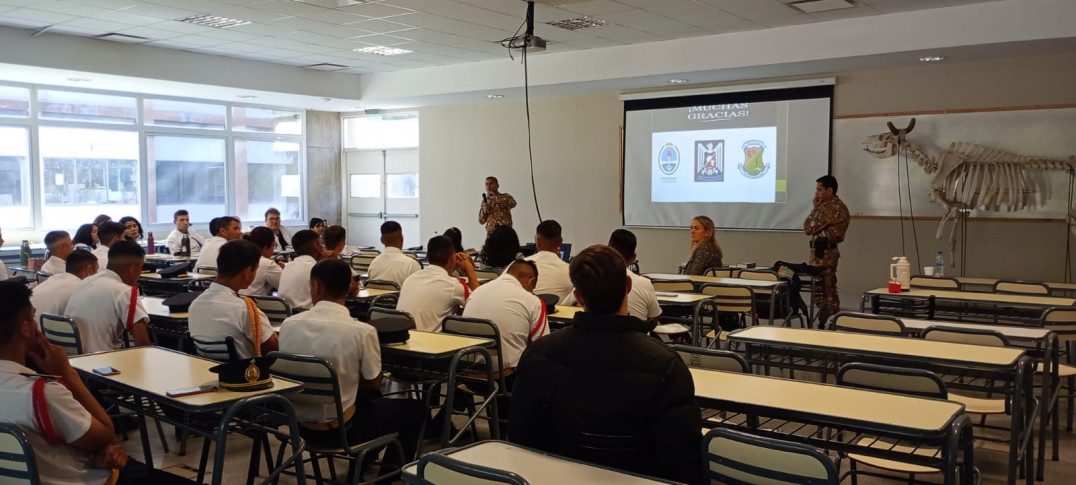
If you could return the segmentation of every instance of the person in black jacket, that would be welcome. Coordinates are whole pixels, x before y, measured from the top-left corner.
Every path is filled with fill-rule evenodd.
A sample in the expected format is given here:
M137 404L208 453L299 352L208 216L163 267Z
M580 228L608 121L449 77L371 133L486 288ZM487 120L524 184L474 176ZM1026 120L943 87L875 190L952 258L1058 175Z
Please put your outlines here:
M627 315L626 296L631 287L623 257L609 246L594 245L575 256L569 268L576 298L586 311L577 314L572 326L536 341L523 354L516 370L507 437L511 442L571 458L628 471L688 483L701 483L701 411L694 397L694 385L687 367L672 350L646 334L649 323Z

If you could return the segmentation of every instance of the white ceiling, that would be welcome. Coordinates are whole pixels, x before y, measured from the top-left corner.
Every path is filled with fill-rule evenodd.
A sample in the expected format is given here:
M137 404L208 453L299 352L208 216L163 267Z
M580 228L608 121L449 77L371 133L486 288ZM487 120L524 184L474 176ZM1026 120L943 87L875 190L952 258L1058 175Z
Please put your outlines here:
M527 4L519 0L279 0L0 0L0 25L31 29L45 29L50 33L92 37L115 33L144 38L115 37L120 42L302 67L327 63L341 66L327 69L352 74L365 74L452 65L506 58L508 53L496 41L512 36L522 24ZM536 7L536 34L550 42L550 54L773 28L993 1L989 0L854 0L856 7L808 15L786 4L797 0L540 0ZM197 26L176 20L199 14L236 18L252 23L224 29ZM609 22L605 26L572 32L551 26L544 22L591 15ZM390 46L414 51L410 54L388 57L352 51L367 46Z

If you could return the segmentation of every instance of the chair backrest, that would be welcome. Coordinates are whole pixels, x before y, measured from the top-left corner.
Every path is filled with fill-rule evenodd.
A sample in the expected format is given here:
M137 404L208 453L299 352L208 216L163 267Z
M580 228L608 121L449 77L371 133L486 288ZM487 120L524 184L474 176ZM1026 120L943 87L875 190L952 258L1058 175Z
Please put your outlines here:
M420 267L425 269L426 265L416 252L412 251L403 251L403 254L407 255L419 263Z
M39 284L45 282L52 275L50 274L42 271L38 271L36 274L36 279Z
M381 280L367 280L364 288L371 289L375 289L393 291L400 291L400 285L393 281Z
M930 398L947 399L948 395L944 382L934 373L927 370L854 362L841 366L837 373L836 382L839 385L879 391L885 391Z
M197 355L206 358L222 362L228 362L238 360L234 339L231 337L191 337L194 344Z
M352 267L356 272L363 273L367 272L371 263L377 254L365 254L361 253L351 257L350 263Z
M392 321L401 321L410 323L408 329L416 329L416 324L412 315L405 311L398 310L380 307L372 307L369 312L368 322L376 328L383 328L385 322Z
M753 310L754 302L754 293L751 288L741 286L716 283L712 283L701 286L700 292L704 294L714 296L713 300L719 312L748 313Z
M529 483L522 477L512 472L464 462L435 452L424 454L419 460L417 467L417 473L420 485L469 485L476 484L480 485L499 484L525 485Z
M1040 318L1040 322L1041 326L1050 330L1057 334L1059 341L1064 342L1076 341L1076 306L1072 307L1053 307L1045 310Z
M41 330L49 342L64 348L68 356L80 355L83 351L79 328L75 322L71 319L66 317L52 314L40 314L39 321Z
M885 315L878 315L849 312L839 312L829 318L827 324L829 329L839 331L882 335L907 336L907 331L903 323L896 317Z
M676 351L686 365L691 367L714 370L743 373L750 373L750 368L747 361L740 355L731 351L699 348L683 345L674 345L670 347Z
M23 431L14 425L7 423L0 423L0 483L14 485L19 484L36 485L40 483L37 470L35 458L29 441Z
M657 280L652 281L655 291L680 292L693 292L695 288L693 283L690 281L679 281Z
M1046 284L1039 282L1031 282L1012 280L1000 280L995 283L993 290L996 293L1036 295L1050 295L1050 290Z
M705 270L703 274L707 276L734 278L739 276L742 271L742 268L728 267L712 267Z
M763 281L779 281L778 274L774 271L770 270L746 269L740 272L738 278Z
M293 312L289 303L281 297L267 296L250 296L255 302L257 306L269 319L271 325L275 327L280 326L285 319L291 316Z
M837 467L825 453L806 445L757 436L722 428L714 428L703 439L703 467L708 481L739 484L839 484Z
M374 249L363 249L358 251L357 255L366 256L371 256L376 257L376 256L381 254L382 253L378 250Z
M997 347L1009 346L1009 341L1003 334L995 330L972 328L967 328L952 326L939 326L927 327L920 335L923 339L927 340Z
M559 255L563 261L568 262L571 260L572 243L562 243L560 248Z
M307 444L300 436L300 430L293 405L283 396L276 394L262 394L239 400L225 410L221 419L223 423L232 423L238 418L256 420L258 425L281 442L274 468L263 479L259 484L277 483L279 477L286 469L293 468L290 473L294 473L296 484L301 485L306 484L303 454ZM212 485L221 485L224 481L225 456L230 452L227 447L228 439L235 436L231 426L216 426L216 442L212 472ZM291 455L285 455L285 443L291 445ZM344 425L337 428L343 431Z
M196 271L199 274L215 276L218 274L216 267L208 266L197 266Z
M911 277L909 285L913 288L935 289L954 290L959 290L960 286L959 282L954 278L935 276L916 275Z
M502 364L500 358L502 347L502 343L500 331L496 324L490 320L485 319L465 317L453 315L449 315L442 320L441 329L443 333L490 339L494 340L494 347L489 350L491 357L496 360L493 371L502 371Z
M274 376L301 382L303 387L301 392L288 394L286 397L291 403L312 406L335 406L337 423L345 422L338 375L332 363L324 359L307 355L299 355L278 351L274 351L266 355L276 359L269 370ZM345 425L336 428L340 433L340 442L346 448L347 441Z
M399 293L389 293L385 294L379 295L370 300L370 308L377 307L395 310L399 299Z

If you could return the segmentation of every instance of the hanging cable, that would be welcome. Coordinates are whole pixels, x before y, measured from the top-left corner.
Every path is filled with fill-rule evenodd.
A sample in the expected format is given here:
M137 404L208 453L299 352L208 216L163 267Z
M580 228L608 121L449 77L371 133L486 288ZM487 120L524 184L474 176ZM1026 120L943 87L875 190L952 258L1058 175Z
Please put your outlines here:
M522 61L524 68L524 81L525 107L527 127L527 139L531 184L535 207L539 222L543 220L541 216L537 195L534 171L534 160L532 142L532 135L529 92L529 77L527 57L527 46L525 42L522 49Z
M908 200L909 200L909 217L910 219L915 249L916 267L920 267L920 255L918 243L917 231L915 225L914 211L911 188L910 171L909 167L910 163L908 159L908 155L906 151L904 155L905 176ZM898 171L899 169L899 160L898 162Z
M1069 221L1069 213L1066 213L1064 226L1066 237L1065 268L1064 282L1069 283L1072 281L1072 250L1071 246L1072 240L1072 226L1076 221ZM1069 168L1069 176L1067 206L1067 211L1072 211L1075 197L1074 190L1076 187L1076 170Z
M898 144L898 154L896 162L897 179L898 185L897 190L898 200L899 220L901 232L901 250L903 256L907 256L907 253L905 245L904 220L903 213L902 194L900 186L900 176L901 178L900 165L901 155L907 156L903 149L901 149Z

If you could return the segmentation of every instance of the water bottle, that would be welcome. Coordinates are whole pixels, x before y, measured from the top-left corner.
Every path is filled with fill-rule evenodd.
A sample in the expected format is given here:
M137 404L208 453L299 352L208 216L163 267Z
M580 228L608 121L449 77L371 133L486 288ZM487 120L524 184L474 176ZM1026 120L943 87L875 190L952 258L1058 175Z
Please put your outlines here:
M28 241L23 239L20 252L20 264L22 268L29 268L30 260L32 255L30 245Z
M187 234L184 234L181 240L180 256L191 256L190 239Z
M155 254L155 243L153 233L149 231L147 239L147 254Z
M935 259L934 272L934 276L944 276L945 260L944 262L943 251L939 250Z

